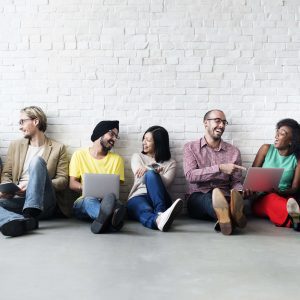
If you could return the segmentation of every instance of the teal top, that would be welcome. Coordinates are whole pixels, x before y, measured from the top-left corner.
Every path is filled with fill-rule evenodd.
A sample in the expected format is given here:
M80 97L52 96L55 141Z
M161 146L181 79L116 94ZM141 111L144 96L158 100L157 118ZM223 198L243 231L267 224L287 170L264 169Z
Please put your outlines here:
M288 156L284 156L280 155L278 150L275 148L273 144L271 144L269 149L265 158L265 160L262 166L262 167L267 168L284 168L284 171L279 184L279 190L283 191L286 190L291 187L294 176L295 171L297 164L297 160L296 155L292 154Z

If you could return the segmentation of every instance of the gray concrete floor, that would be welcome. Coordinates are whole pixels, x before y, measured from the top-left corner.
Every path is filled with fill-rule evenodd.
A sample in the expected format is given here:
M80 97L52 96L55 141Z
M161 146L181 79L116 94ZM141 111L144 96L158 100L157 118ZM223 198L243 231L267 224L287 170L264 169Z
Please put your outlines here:
M265 220L250 220L246 229L231 236L224 236L213 231L213 223L192 220L183 217L174 222L172 229L166 233L147 229L137 222L127 222L122 232L111 234L95 235L90 232L89 224L74 220L56 220L40 222L40 229L31 234L16 238L8 238L0 236L1 267L0 272L1 299L73 299L129 299L232 299L273 299L294 298L299 292L300 242L300 235L291 229L277 228Z

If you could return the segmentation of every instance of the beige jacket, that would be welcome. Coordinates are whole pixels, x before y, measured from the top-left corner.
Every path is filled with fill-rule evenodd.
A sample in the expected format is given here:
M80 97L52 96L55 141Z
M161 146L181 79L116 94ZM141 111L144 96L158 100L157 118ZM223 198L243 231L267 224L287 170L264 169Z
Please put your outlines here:
M68 199L64 199L64 191L68 185L68 159L66 149L64 145L46 137L45 144L45 148L42 157L45 161L47 165L47 170L57 197L57 203L62 213L66 216L70 216L72 205ZM23 139L11 142L9 146L6 159L1 177L1 182L13 182L17 184L19 182L22 172L29 144L29 139Z

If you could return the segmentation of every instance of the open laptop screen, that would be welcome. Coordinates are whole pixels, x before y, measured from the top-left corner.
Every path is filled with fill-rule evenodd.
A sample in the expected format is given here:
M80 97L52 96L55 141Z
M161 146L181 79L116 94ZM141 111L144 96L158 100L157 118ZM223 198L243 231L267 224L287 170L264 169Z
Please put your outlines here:
M116 194L115 195L118 200L119 198L120 181L120 177L119 175L111 174L100 174L87 173L83 174L83 189L82 193L83 197L94 197L103 199L104 196L110 193Z
M254 167L250 167L247 172L244 182L243 186L244 190L247 189L258 192L269 192L273 190L274 189L278 189L278 186L284 170L284 168L268 168Z

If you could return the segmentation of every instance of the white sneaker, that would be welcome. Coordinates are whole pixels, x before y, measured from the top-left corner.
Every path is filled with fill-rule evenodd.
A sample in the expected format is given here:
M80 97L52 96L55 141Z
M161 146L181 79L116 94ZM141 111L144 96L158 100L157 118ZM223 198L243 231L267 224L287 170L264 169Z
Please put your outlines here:
M183 207L183 203L182 199L178 198L165 212L161 213L159 213L157 218L156 221L157 226L160 231L168 231L174 219L181 211Z

